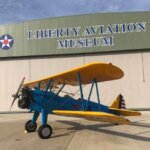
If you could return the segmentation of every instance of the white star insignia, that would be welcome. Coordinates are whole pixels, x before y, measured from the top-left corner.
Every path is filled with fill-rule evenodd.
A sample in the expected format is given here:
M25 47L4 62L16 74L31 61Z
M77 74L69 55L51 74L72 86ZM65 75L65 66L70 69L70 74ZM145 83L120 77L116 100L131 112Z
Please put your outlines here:
M8 39L7 35L6 34L3 40L0 40L0 41L2 44L2 48L6 46L10 48L10 43L12 40L13 39Z

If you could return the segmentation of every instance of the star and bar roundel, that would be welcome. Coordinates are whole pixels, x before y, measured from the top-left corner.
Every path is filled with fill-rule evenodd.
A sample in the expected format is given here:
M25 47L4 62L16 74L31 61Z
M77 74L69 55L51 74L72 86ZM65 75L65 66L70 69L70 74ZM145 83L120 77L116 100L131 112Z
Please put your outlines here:
M4 50L8 50L13 46L14 42L14 40L12 36L8 34L4 34L6 35L2 35L0 38L0 48Z

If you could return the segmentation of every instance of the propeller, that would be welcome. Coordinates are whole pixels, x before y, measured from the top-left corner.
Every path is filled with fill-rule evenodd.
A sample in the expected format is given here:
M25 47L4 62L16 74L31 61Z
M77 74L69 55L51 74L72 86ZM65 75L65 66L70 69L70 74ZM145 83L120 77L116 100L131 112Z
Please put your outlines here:
M15 101L19 96L20 95L18 95L23 85L25 78L24 76L22 80L20 83L16 93L12 95L13 99L13 100L10 107L9 111L10 111Z

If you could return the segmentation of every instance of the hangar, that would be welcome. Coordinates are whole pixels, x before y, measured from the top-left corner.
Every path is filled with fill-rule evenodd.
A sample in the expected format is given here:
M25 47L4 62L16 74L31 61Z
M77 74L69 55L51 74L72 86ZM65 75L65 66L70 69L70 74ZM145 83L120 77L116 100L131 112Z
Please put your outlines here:
M62 72L62 71L88 63L97 61L102 62L109 62L121 68L124 72L124 77L119 80L99 83L101 103L109 105L118 94L122 93L126 101L127 108L146 109L150 109L150 71L149 67L150 61L150 44L149 40L150 34L150 12L128 12L126 13L108 13L92 14L73 16L60 17L43 19L14 24L11 24L0 26L0 66L1 70L0 79L0 112L4 111L8 111L12 100L12 94L15 93L19 83L24 75L26 78L26 82L54 74ZM76 93L78 89L70 87L64 90L68 92ZM85 93L89 91L88 84L84 89ZM18 111L17 105L15 105L12 110L14 111ZM95 99L93 95L93 100Z

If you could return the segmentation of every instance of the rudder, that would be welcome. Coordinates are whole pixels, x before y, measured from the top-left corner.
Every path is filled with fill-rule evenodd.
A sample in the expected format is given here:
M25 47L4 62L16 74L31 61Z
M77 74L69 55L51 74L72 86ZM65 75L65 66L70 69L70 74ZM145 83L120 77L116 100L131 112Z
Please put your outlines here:
M113 108L122 109L126 109L125 101L122 95L120 94L119 94L110 106L109 108Z

